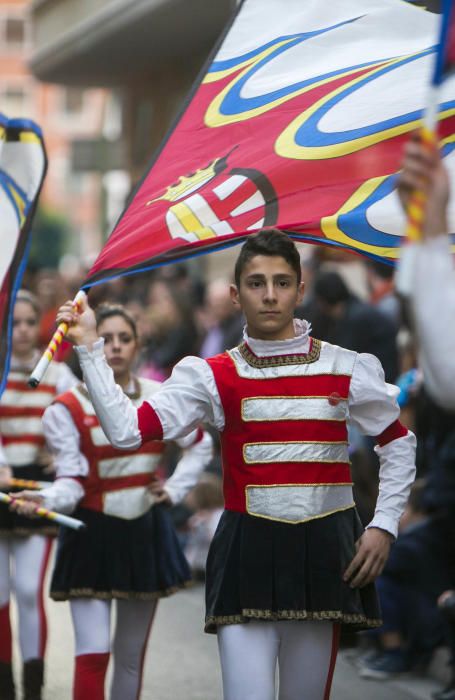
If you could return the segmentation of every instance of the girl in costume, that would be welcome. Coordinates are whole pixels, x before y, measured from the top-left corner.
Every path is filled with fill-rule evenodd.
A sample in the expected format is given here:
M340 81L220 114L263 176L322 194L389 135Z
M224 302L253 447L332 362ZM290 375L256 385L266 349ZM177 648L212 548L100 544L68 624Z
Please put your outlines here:
M56 564L51 583L51 597L55 600L70 600L76 647L74 700L103 700L105 677L111 650L114 663L110 700L135 700L140 694L144 654L159 598L171 594L189 582L190 573L163 501L178 502L195 483L200 472L212 457L212 442L209 435L197 429L178 443L185 450L174 474L165 484L165 492L154 473L160 462L165 445L162 441L151 441L139 450L117 450L110 445L100 426L86 389L81 384L56 399L44 416L46 438L55 458L57 482L39 494L46 507L63 512L72 512L88 526L85 532L61 529ZM116 381L134 404L139 405L159 389L160 383L135 377L131 371L138 346L136 324L123 307L102 305L97 312L97 327L105 342L107 362L113 370ZM114 599L116 603L116 623L111 645L111 612ZM25 491L21 496L36 501L37 496Z
M4 700L15 700L15 691L11 664L12 652L12 640L9 609L11 591L15 594L18 609L19 643L23 664L23 689L25 700L40 700L43 681L44 657L47 636L46 617L43 602L43 584L51 548L51 535L56 535L56 528L47 521L24 518L8 510L6 506L0 504L0 697ZM0 405L0 489L11 491L11 478L46 481L52 481L41 419L46 408L58 394L69 389L77 381L66 365L56 362L37 390L28 388L27 380L39 357L38 343L40 310L37 299L29 292L21 289L16 298L13 319L11 367Z

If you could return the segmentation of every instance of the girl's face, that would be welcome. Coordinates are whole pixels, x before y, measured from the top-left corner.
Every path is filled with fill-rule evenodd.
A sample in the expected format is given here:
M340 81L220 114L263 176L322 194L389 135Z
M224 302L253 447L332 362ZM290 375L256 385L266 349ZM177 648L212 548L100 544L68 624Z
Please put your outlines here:
M98 326L98 334L104 338L105 342L105 353L108 364L113 370L115 376L121 376L129 373L131 367L137 350L137 341L132 328L128 322L121 316L112 316L102 321Z
M37 346L39 331L39 319L37 313L29 302L25 301L17 301L14 308L12 342L14 355L20 358L25 358L29 357Z

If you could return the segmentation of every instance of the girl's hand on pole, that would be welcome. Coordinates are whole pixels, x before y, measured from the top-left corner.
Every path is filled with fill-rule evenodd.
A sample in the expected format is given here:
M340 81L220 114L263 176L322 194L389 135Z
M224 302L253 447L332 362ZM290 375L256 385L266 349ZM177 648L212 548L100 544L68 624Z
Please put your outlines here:
M77 310L70 299L62 305L58 311L56 320L57 324L64 323L68 324L68 330L65 336L67 340L76 345L87 345L91 350L91 345L98 340L98 336L96 328L96 320L94 312L89 305L85 294L81 299Z
M37 508L43 506L44 498L35 492L26 490L20 492L10 493L10 497L14 499L9 508L21 515L31 518L38 517L35 515ZM20 498L21 503L17 502Z

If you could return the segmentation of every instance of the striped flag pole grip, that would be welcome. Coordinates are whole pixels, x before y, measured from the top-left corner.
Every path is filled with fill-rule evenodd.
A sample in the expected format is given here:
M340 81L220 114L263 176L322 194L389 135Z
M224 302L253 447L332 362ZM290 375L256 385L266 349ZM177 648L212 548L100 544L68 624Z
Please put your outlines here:
M50 511L43 507L37 505L37 506L34 512L36 516L50 520L56 523L70 528L75 530L84 529L86 528L85 523L77 519L52 511ZM14 502L20 504L26 502L19 499L17 499L4 493L0 492L0 501L7 505L9 505Z
M64 339L69 327L66 322L62 322L58 327L47 347L29 378L28 385L32 388L36 388L41 381L49 365L52 361L57 351ZM81 302L85 294L81 289L77 294L73 301L73 305L75 309L79 308Z
M406 238L408 242L418 242L422 240L422 234L426 211L427 195L423 190L416 190L411 196L408 204L407 215ZM437 136L434 130L425 125L421 129L420 135L422 143L429 153L435 148Z
M417 189L410 197L407 208L407 219L402 250L400 256L400 263L398 267L395 281L396 291L404 298L409 298L412 294L417 247L411 244L422 241L428 197L426 192ZM439 85L430 85L425 109L420 130L420 138L425 147L430 151L437 147L438 139L439 91Z
M50 486L52 482L40 481L23 479L19 478L12 478L8 480L8 488L16 488L32 490L39 490L46 487Z

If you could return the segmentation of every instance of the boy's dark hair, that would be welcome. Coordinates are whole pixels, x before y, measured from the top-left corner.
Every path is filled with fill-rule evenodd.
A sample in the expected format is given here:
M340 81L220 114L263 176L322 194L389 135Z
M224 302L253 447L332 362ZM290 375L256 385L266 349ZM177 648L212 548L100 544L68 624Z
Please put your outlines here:
M102 322L109 318L115 317L119 316L125 320L131 328L134 338L138 339L137 327L136 322L132 316L127 310L126 308L119 304L101 303L96 309L95 313L97 329Z
M238 288L240 287L240 280L241 274L246 264L254 257L258 255L270 256L279 256L285 259L296 274L298 285L301 281L301 269L300 256L294 243L286 233L274 228L264 229L255 234L248 237L241 250L236 262L234 271L235 283Z

